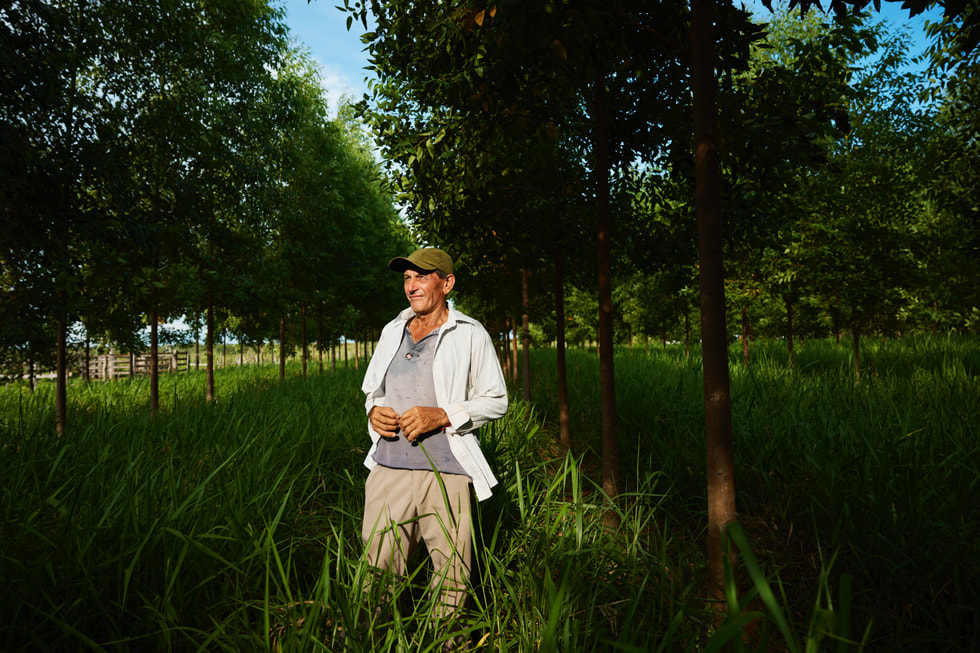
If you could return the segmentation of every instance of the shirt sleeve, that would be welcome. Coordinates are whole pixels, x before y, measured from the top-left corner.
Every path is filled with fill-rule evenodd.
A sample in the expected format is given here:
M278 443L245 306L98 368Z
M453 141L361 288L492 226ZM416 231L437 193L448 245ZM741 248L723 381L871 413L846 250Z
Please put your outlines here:
M481 325L473 325L469 342L469 369L466 382L465 397L461 402L451 404L445 409L454 431L460 434L468 433L493 420L498 419L505 414L508 406L507 388L497 355L487 331Z

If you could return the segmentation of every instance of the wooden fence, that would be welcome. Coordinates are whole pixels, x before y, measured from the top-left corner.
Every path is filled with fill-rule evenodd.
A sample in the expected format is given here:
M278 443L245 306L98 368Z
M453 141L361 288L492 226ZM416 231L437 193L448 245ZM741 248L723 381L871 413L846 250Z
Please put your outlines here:
M107 354L94 357L90 360L88 370L89 378L103 380L125 378L138 375L149 375L152 358L150 354ZM157 355L159 373L190 371L190 356L188 351L176 351Z

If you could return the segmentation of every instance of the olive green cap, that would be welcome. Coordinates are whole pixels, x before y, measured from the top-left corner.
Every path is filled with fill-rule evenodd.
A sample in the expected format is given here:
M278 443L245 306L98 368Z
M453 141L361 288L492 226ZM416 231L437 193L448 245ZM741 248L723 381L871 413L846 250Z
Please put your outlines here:
M415 251L407 257L397 257L391 260L388 265L389 269L399 272L403 272L410 268L423 272L431 272L437 270L449 275L454 273L453 259L441 249L435 248L423 248Z

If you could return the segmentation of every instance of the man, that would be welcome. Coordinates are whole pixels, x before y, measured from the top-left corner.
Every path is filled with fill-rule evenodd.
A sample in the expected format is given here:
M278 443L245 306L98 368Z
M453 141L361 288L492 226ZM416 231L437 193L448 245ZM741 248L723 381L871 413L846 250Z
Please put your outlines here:
M368 563L401 577L407 574L407 560L421 537L433 563L432 589L439 591L438 617L451 616L464 600L473 552L470 509L471 488L479 501L488 498L497 481L481 451L477 437L479 426L504 415L508 404L505 382L491 339L481 323L451 308L446 300L455 283L453 259L440 249L424 248L390 261L388 268L403 274L404 290L410 306L384 327L363 382L372 445L364 463L371 471L365 485L365 508L362 534Z

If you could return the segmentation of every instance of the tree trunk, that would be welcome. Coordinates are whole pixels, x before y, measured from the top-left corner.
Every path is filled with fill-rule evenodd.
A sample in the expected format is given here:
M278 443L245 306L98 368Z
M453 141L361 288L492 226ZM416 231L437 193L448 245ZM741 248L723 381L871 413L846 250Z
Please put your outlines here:
M63 319L57 321L56 383L55 409L56 421L56 432L59 437L63 435L66 429L67 411L67 323Z
M512 320L513 330L513 336L511 342L511 361L512 379L515 384L515 386L519 379L519 346L518 325L518 321L516 317Z
M598 291L599 319L599 348L602 439L602 484L604 492L610 501L617 497L619 487L618 460L618 440L616 424L616 401L614 371L614 350L611 264L611 221L609 179L610 164L608 147L609 138L604 75L597 74L594 84L594 145L596 166Z
M860 342L861 334L860 327L856 322L852 324L853 344L853 349L855 369L855 377L859 379L861 374L860 351Z
M690 334L691 336L690 327L690 312L689 307L685 307L685 357L688 358L690 357Z
M319 373L322 374L324 370L323 355L323 339L322 316L322 310L318 310L317 315L317 343L318 363Z
M307 333L306 315L307 307L305 303L301 306L301 333L302 351L301 355L302 373L303 378L307 378L307 362L308 356Z
M523 397L526 402L531 402L531 376L529 352L530 348L529 317L529 278L530 272L528 268L524 267L521 272L522 308L523 306L522 321L522 371Z
M207 300L205 345L206 365L206 402L210 404L215 401L214 364L214 309L211 289L209 289Z
M155 415L159 409L159 382L158 371L158 315L156 307L151 310L150 317L150 411L151 415Z
M713 34L714 0L691 0L692 20L692 77L696 187L696 204L699 251L703 356L703 388L706 432L708 520L709 591L715 610L725 611L724 576L724 548L725 528L736 520L730 382L728 365L722 247L723 243L720 209L720 180L715 125L716 121ZM734 556L729 555L729 559L734 570Z
M792 368L794 364L794 345L793 306L792 297L787 293L784 298L786 308L787 324L787 341L789 360L789 364Z
M504 326L502 342L501 344L502 348L502 367L505 378L512 379L510 348L510 334L511 326L509 317L506 317L504 321Z
M84 363L83 378L87 385L91 380L91 345L87 330L86 330Z
M359 369L358 358L359 360L358 340L359 342L357 325L355 323L354 330L354 338L353 342L354 356L354 369L357 370Z
M571 445L570 422L570 413L568 399L568 387L566 353L564 297L564 252L558 247L555 254L555 279L554 286L555 294L556 334L556 348L560 444L565 451L569 450Z
M286 362L285 349L285 334L286 330L285 321L285 317L280 317L279 350L279 379L280 383L283 383L285 379L285 366Z
M747 311L747 307L743 304L741 311L741 336L743 355L743 363L745 367L749 367L750 362L749 351L749 320Z
M834 306L831 311L832 322L835 340L837 345L840 345L842 337L841 330L841 319L839 307Z

